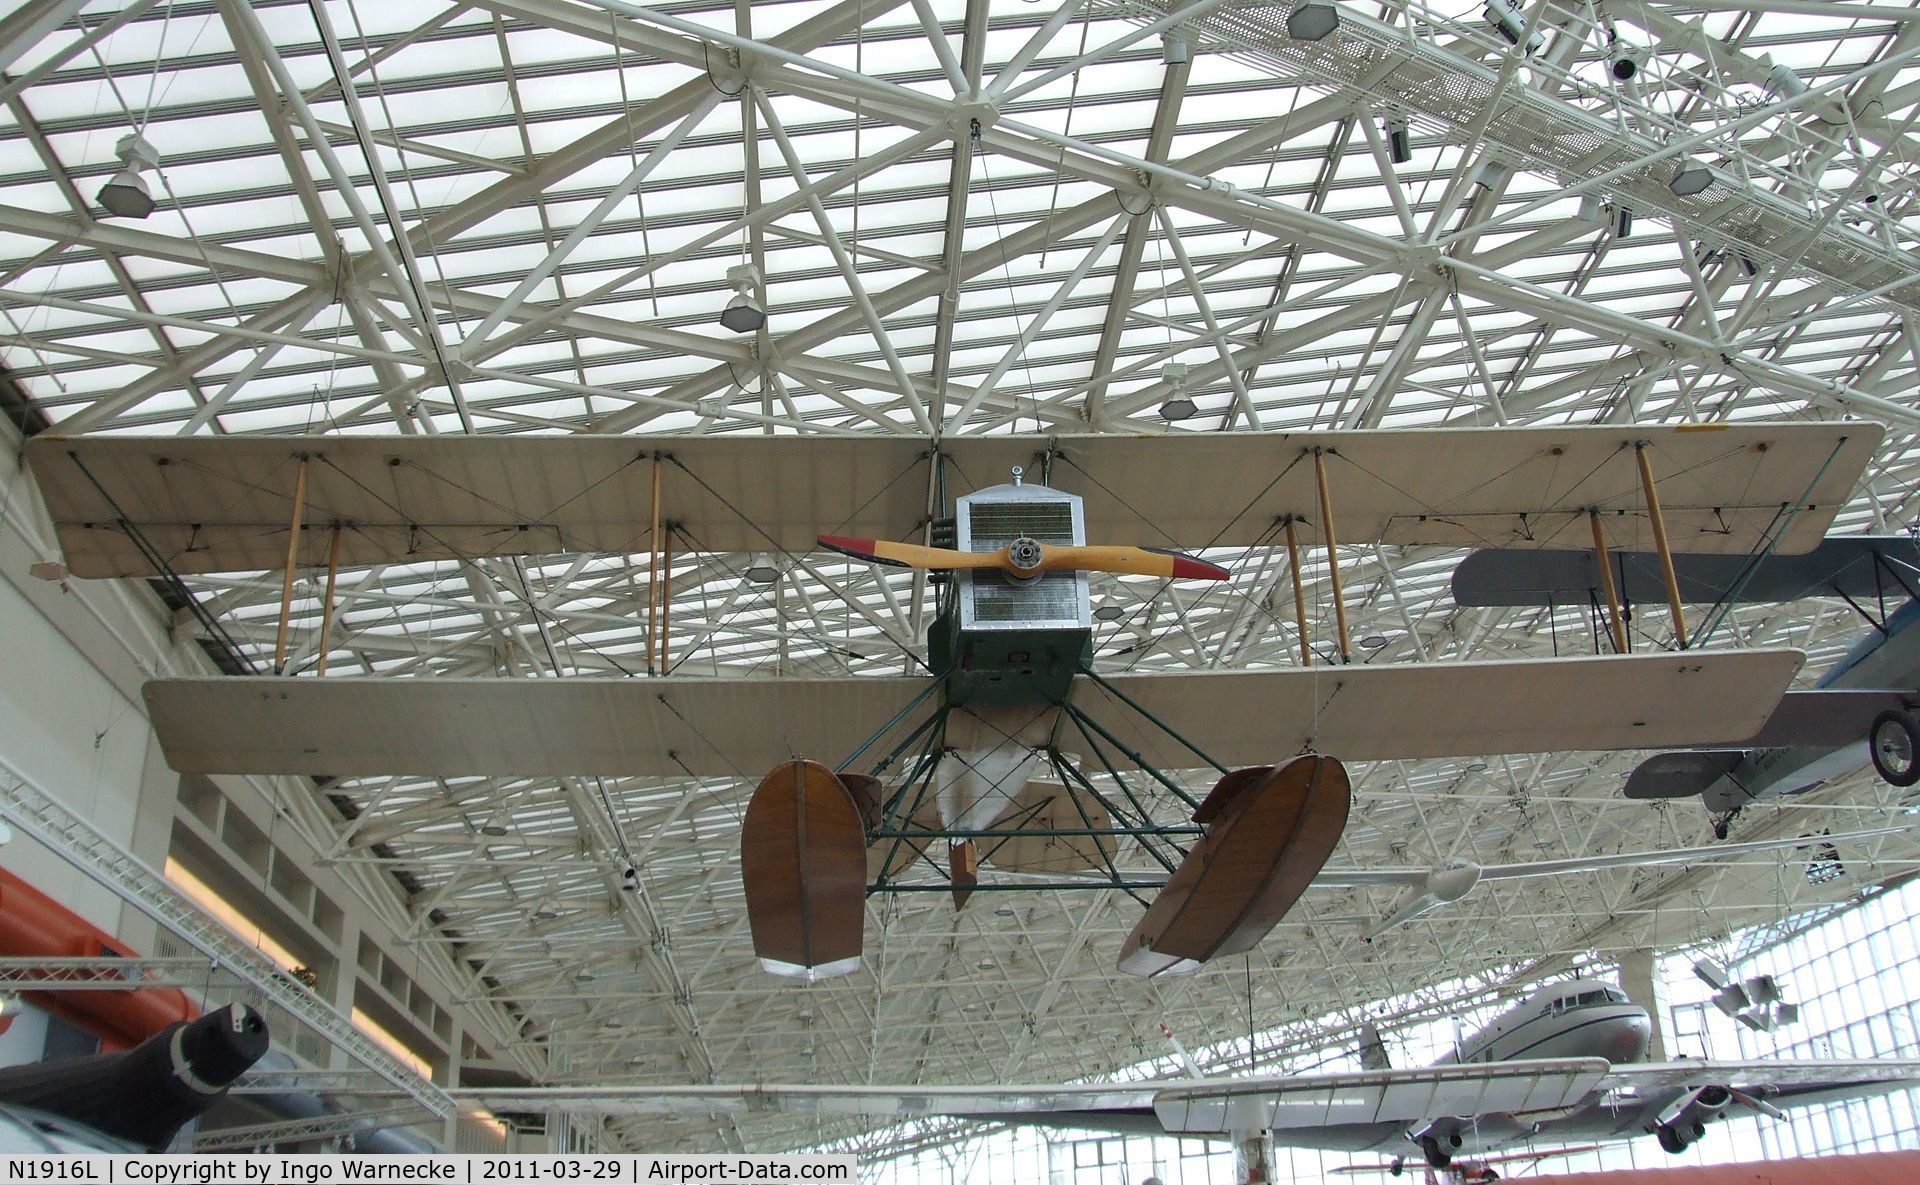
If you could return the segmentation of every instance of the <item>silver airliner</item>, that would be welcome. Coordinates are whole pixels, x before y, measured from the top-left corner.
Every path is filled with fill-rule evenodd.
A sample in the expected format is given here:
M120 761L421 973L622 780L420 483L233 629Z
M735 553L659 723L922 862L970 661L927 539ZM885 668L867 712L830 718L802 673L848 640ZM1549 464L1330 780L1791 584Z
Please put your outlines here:
M865 1115L896 1121L937 1115L1099 1131L1243 1139L1265 1131L1274 1144L1387 1155L1398 1162L1416 1156L1441 1169L1457 1155L1478 1154L1539 1138L1556 1143L1654 1136L1663 1148L1678 1153L1703 1135L1709 1122L1735 1107L1779 1118L1784 1107L1884 1093L1920 1082L1920 1060L1722 1062L1685 1060L1643 1064L1652 1031L1648 1013L1612 983L1582 977L1542 986L1430 1067L1398 1069L1388 1066L1378 1041L1362 1051L1362 1071L1165 1080L1044 1085L646 1085L468 1091L467 1102L498 1111L545 1110L584 1114L729 1114L762 1110Z

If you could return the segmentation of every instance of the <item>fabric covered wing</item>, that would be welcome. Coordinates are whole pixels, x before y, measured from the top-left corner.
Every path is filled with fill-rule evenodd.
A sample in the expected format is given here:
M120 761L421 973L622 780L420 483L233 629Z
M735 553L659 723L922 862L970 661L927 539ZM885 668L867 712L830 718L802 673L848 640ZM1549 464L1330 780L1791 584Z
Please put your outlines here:
M1763 727L1745 742L1748 747L1797 746L1837 746L1865 740L1878 714L1891 709L1912 710L1920 700L1920 694L1910 689L1811 689L1786 692Z
M27 455L76 576L152 575L152 564L127 527L179 574L278 568L285 563L299 469L306 462L302 563L323 564L337 524L343 565L564 552L635 552L647 547L658 471L660 515L701 551L811 551L819 534L905 540L925 524L931 444L897 436L766 436L42 437L27 442ZM1320 514L1313 456L1322 455L1341 540L1490 547L1570 547L1588 540L1587 508L1600 507L1615 546L1651 548L1634 444L1645 443L1675 549L1739 554L1753 550L1788 505L1801 507L1777 551L1813 548L1883 433L1877 425L1849 422L1658 427L1544 427L1303 433L951 437L939 445L949 488L978 488L1004 482L1012 466L1086 499L1085 520L1099 542L1194 548L1271 544L1282 517L1303 519L1304 540L1316 540Z
M1131 699L1227 767L1268 764L1308 749L1348 760L1402 759L1518 752L1654 748L1745 738L1761 727L1802 659L1796 650L1747 651L1449 663L1297 668L1268 671L1113 675L1076 681L1071 701L1136 752L1160 766L1182 768L1200 763L1193 753L1120 699ZM1071 724L1062 723L1061 747L1084 752L1090 744ZM1127 759L1102 745L1118 765Z
M1739 766L1745 755L1744 750L1681 750L1656 754L1641 762L1632 772L1623 788L1624 797L1634 800L1656 800L1691 797L1701 794Z
M230 677L156 680L144 689L150 714L170 764L181 772L216 773L487 775L733 776L753 778L798 754L837 764L933 684L915 677L756 680L666 677L651 679L438 679Z
M1902 597L1920 571L1920 543L1906 536L1851 536L1825 539L1805 554L1773 554L1757 561L1740 554L1675 555L1674 570L1683 602L1712 603L1731 598L1737 603L1787 602L1813 596L1849 596L1865 601L1885 596ZM1604 593L1592 549L1574 550L1504 548L1471 552L1454 571L1451 582L1455 602L1463 606L1535 606L1595 603ZM1664 603L1667 593L1656 553L1615 551L1610 554L1617 595L1632 603Z

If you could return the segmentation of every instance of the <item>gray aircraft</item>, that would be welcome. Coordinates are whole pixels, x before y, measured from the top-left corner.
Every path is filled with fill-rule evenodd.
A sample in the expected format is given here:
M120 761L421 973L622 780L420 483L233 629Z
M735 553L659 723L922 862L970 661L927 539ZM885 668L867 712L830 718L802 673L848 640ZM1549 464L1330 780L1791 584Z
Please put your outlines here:
M1399 1069L1387 1066L1379 1046L1364 1054L1362 1071L1037 1086L896 1086L720 1085L514 1089L470 1091L468 1101L494 1111L555 1110L580 1114L720 1114L774 1109L815 1114L861 1114L898 1120L938 1115L1109 1132L1245 1138L1265 1131L1274 1144L1425 1159L1430 1166L1539 1138L1554 1142L1618 1139L1651 1133L1665 1150L1678 1153L1703 1135L1709 1122L1735 1107L1779 1118L1787 1107L1883 1093L1920 1081L1920 1060L1639 1062L1649 1046L1650 1016L1615 985L1592 979L1574 979L1543 986L1429 1067Z
M1663 799L1698 796L1716 816L1715 829L1722 839L1739 809L1768 797L1800 793L1871 763L1882 779L1899 788L1920 782L1920 643L1920 555L1911 537L1832 537L1808 553L1794 556L1673 556L1681 601L1716 605L1789 601L1818 595L1844 598L1871 628L1813 689L1787 692L1761 730L1740 745L1664 752L1648 758L1630 776L1623 792L1631 799ZM1464 606L1590 606L1598 620L1606 585L1592 552L1488 550L1472 552L1453 574L1454 600ZM1616 594L1629 613L1634 604L1667 601L1657 558L1649 553L1611 552L1607 558ZM1900 607L1887 612L1889 594Z

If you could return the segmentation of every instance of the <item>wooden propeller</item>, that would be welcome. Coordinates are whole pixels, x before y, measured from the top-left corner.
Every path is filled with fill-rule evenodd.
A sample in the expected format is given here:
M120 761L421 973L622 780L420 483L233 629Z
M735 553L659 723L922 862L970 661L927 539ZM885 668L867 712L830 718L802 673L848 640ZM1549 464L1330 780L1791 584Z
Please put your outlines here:
M1043 544L1025 537L995 551L972 552L882 540L823 535L818 537L822 547L853 557L889 565L933 570L996 569L1016 578L1029 578L1046 572L1076 570L1148 575L1168 578L1228 580L1231 573L1219 566L1177 551L1127 546L1068 546Z

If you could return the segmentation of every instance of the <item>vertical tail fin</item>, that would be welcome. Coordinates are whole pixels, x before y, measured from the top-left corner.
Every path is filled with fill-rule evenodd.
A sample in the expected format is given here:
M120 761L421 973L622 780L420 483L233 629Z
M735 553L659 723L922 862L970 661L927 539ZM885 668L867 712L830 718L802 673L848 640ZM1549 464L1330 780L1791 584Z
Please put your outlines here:
M1363 1022L1359 1029L1358 1056L1363 1069L1371 1071L1393 1069L1383 1038L1376 1026L1369 1022Z

